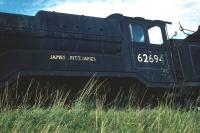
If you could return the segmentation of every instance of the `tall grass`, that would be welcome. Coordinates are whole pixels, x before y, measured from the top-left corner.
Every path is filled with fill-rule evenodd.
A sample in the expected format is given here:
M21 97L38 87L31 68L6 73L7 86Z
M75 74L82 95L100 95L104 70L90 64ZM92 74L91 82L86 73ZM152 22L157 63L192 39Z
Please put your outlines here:
M34 86L32 81L24 93L20 93L18 89L5 89L4 93L1 94L0 99L0 132L5 133L12 132L16 133L23 132L21 133L37 132L57 132L70 133L74 132L97 133L124 133L122 132L131 133L141 133L145 132L160 133L200 133L200 112L194 109L186 110L182 108L177 108L175 109L167 105L160 105L154 108L147 107L141 108L138 106L131 106L130 102L135 99L132 93L130 94L129 101L126 106L120 107L114 105L107 107L106 103L106 94L100 95L100 90L104 86L104 82L98 82L94 79L90 79L83 89L75 94L76 98L71 101L70 95L71 91L64 91L56 89L53 91L45 90L50 86L40 87ZM115 99L120 98L120 94L118 94Z

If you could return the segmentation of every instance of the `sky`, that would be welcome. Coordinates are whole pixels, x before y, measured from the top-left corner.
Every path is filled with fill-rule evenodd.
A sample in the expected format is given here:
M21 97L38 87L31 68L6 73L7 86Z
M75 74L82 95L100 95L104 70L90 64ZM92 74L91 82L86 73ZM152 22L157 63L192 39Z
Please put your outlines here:
M84 15L89 16L102 17L106 17L111 14L116 13L120 13L125 16L136 17L144 17L145 19L156 20L162 20L172 22L172 25L168 25L168 29L169 37L172 37L176 30L178 34L176 37L181 39L186 37L183 33L179 31L179 21L183 26L183 27L191 30L196 31L200 23L200 0L0 0L0 12L15 13L17 14L34 15L40 10L53 11L65 13Z

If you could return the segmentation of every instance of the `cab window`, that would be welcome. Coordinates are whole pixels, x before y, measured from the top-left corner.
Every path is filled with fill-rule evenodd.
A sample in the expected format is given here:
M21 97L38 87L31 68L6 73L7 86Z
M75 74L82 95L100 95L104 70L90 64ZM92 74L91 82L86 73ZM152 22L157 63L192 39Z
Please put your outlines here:
M162 45L163 44L163 40L162 33L160 27L156 26L152 27L151 26L148 30L150 44Z
M144 29L144 27L142 25L134 23L135 24L129 24L130 31L131 37L131 41L133 42L137 42L141 43L145 42Z

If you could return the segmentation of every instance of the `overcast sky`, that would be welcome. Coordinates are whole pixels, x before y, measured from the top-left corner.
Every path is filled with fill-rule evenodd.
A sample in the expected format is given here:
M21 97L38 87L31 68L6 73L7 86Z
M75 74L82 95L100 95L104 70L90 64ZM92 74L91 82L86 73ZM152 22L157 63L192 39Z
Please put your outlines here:
M179 31L179 27L178 22L180 22L185 28L193 30L197 30L198 26L200 23L200 0L0 0L0 12L18 13L19 14L34 15L37 11L42 10L54 11L59 12L76 14L93 16L100 17L105 17L113 13L120 13L126 16L137 17L143 17L147 19L158 20L163 20L172 22L173 24L168 27L169 32L169 36L173 35L175 31L178 31L178 35L177 38L184 38L185 36Z

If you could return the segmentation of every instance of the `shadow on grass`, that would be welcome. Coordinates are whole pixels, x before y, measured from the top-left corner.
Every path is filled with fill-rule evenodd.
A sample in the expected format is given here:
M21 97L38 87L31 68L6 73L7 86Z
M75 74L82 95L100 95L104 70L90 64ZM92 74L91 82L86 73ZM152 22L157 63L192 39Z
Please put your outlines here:
M197 109L198 105L200 101L200 97L199 92L195 94L195 99L192 93L186 96L180 94L180 90L172 89L163 89L157 88L155 89L151 88L147 88L138 81L134 80L117 78L108 79L102 78L72 78L68 79L64 78L51 79L42 77L43 78L19 80L15 83L10 86L3 89L0 94L0 109L9 108L14 109L20 107L44 107L44 108L56 106L74 106L75 104L86 103L88 107L104 109L111 108L116 108L120 109L127 108L154 108L160 106L166 106L177 109L183 108L188 110L193 109Z

